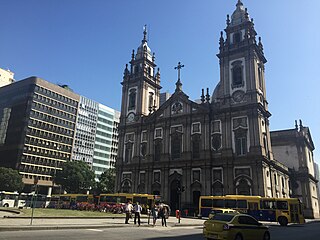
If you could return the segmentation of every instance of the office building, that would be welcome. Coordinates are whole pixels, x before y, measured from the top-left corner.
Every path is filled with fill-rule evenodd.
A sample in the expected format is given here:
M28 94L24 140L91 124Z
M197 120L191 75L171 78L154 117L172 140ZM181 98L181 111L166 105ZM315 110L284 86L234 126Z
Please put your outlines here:
M0 69L0 87L2 87L6 85L10 84L14 82L14 73L9 70L5 70L1 68Z

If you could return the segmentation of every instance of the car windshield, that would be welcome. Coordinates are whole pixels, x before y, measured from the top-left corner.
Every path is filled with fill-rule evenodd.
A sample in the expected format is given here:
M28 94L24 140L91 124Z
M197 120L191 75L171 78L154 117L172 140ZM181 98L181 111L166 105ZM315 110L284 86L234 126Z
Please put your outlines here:
M212 219L213 220L223 221L228 222L232 220L234 216L235 215L227 214L217 214L213 216Z
M224 211L220 210L212 210L211 213L213 214L222 213Z

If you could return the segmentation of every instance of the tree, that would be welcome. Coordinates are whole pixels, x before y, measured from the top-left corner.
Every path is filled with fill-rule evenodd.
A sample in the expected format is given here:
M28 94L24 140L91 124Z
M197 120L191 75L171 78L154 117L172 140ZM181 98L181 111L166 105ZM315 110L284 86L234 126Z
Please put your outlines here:
M22 177L17 170L12 170L14 169L8 168L0 167L0 191L12 191L10 192L16 191L20 192L23 189L24 185L22 179Z
M94 173L85 162L79 161L68 161L63 164L62 169L61 171L57 171L56 176L54 179L55 183L59 184L69 193L84 193L88 190L93 189L95 186L95 179L94 181L95 176Z
M100 175L99 180L99 181L97 184L97 186L98 192L103 193L113 193L115 188L115 170L114 168L110 168L108 169Z

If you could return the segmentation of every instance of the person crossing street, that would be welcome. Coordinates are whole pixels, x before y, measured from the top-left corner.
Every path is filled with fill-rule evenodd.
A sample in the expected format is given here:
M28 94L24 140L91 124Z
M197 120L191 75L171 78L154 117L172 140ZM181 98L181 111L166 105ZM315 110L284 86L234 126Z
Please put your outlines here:
M134 211L135 215L134 220L134 224L136 224L136 220L138 219L138 226L140 226L141 222L140 223L140 218L142 209L141 204L140 206L139 202L136 202L135 206L134 204Z

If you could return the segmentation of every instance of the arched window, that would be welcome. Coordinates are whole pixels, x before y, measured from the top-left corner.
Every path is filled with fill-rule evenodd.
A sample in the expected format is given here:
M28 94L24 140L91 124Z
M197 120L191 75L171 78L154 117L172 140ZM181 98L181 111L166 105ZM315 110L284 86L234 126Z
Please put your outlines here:
M242 179L238 182L237 187L237 194L240 195L251 195L251 187L246 179Z
M242 75L242 66L236 65L238 66L235 66L232 70L232 78L233 82L232 82L234 87L236 87L241 86L243 82Z

